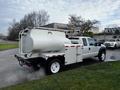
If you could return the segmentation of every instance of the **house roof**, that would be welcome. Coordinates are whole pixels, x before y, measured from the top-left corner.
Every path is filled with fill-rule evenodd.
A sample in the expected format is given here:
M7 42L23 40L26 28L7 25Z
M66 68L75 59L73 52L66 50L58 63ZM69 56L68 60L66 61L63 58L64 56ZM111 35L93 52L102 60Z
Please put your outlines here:
M52 23L42 26L43 27L53 28L62 29L68 30L68 25L67 24L59 23Z

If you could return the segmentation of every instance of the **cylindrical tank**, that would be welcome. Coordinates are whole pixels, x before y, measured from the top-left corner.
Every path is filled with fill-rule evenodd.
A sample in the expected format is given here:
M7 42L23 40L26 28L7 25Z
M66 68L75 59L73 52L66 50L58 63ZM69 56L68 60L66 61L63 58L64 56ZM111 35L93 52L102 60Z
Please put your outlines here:
M59 51L64 50L64 44L70 44L71 42L70 40L65 37L65 33L64 32L56 31L47 30L37 29L31 29L31 30L26 33L27 32L22 33L21 36L21 40L20 38L21 44L21 49L23 53L28 53L34 51L44 52L48 52Z

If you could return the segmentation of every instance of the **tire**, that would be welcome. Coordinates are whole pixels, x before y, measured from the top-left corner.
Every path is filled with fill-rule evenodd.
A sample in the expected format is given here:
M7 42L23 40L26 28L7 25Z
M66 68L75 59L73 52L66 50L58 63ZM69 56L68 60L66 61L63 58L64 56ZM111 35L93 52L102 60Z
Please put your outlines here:
M105 61L106 57L106 53L104 51L100 51L98 55L99 62L100 61L102 62Z
M60 60L58 59L54 59L49 62L48 63L46 67L46 73L49 74L54 74L58 73L61 69L62 68L62 64Z
M118 48L117 47L117 45L115 43L114 49Z

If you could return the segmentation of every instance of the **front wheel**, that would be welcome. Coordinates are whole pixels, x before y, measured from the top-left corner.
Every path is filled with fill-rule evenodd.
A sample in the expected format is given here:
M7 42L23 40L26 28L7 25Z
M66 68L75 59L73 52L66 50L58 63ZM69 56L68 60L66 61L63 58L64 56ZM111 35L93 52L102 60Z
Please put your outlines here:
M114 47L116 50L117 46L116 43Z
M61 61L57 59L53 59L53 60L49 62L46 68L47 70L46 69L47 73L48 74L53 74L57 73L61 70L62 66L62 65Z
M99 61L104 61L106 59L106 55L105 52L100 52L98 56Z

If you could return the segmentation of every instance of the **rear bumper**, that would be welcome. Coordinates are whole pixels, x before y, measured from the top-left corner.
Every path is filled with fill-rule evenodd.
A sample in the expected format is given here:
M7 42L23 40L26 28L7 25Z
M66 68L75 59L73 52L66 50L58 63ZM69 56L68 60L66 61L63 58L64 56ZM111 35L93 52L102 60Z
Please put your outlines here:
M29 60L19 56L19 55L16 54L15 57L19 62L20 67L21 66L26 65L30 67L31 66L32 66L31 62L29 62Z

